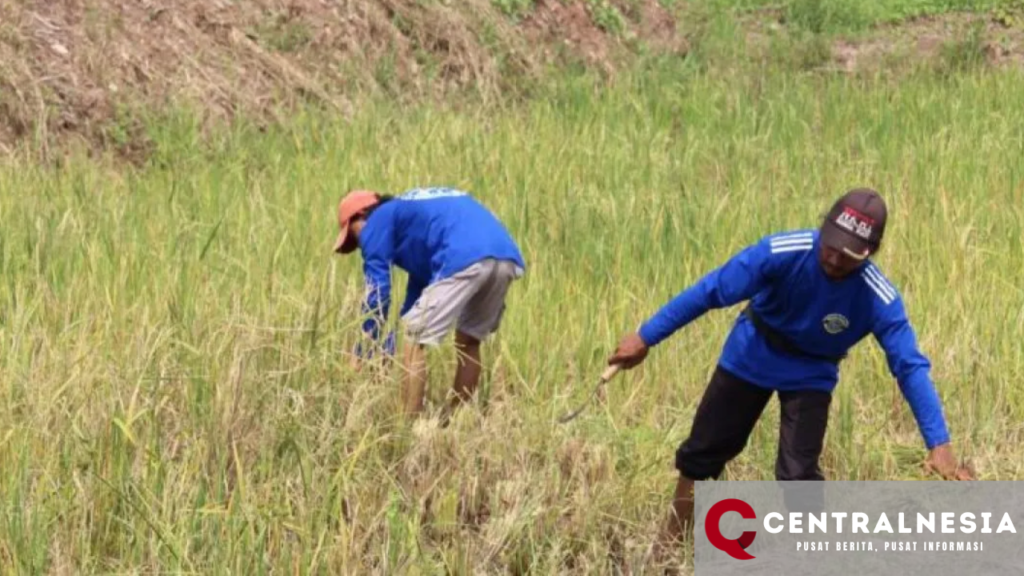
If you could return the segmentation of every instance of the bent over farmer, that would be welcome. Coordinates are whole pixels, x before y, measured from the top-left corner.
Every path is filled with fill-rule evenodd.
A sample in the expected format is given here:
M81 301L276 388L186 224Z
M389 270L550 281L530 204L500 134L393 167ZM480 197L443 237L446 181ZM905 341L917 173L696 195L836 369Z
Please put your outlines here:
M634 333L625 336L608 362L629 369L643 362L649 350L708 311L748 301L729 334L716 367L696 411L689 436L676 450L675 465L679 474L671 513L654 548L660 559L670 545L676 543L693 515L693 482L719 477L725 465L743 450L751 432L772 394L777 392L781 408L775 478L781 481L824 480L819 464L833 391L837 384L840 362L854 345L871 333L884 351L889 368L912 411L929 452L925 465L948 479L973 479L972 472L956 463L939 396L929 375L930 362L920 351L900 293L870 259L880 248L887 220L887 207L882 197L872 189L851 189L834 203L819 229L796 230L769 235L747 247L672 299Z
M473 396L481 374L480 342L498 330L505 307L506 294L511 283L523 275L525 266L520 250L505 227L496 216L465 191L440 187L412 189L396 197L360 190L350 192L340 201L338 217L340 232L334 247L336 253L349 254L358 247L361 253L367 292L361 311L369 316L363 323L363 332L374 342L378 341L389 313L391 297L391 265L395 265L408 273L407 292L400 313L405 329L404 360L405 375L403 403L406 413L415 414L423 411L427 377L425 347L438 345L454 326L458 361L451 401L441 414L441 423L445 426L453 409ZM357 357L363 353L361 345L357 350Z

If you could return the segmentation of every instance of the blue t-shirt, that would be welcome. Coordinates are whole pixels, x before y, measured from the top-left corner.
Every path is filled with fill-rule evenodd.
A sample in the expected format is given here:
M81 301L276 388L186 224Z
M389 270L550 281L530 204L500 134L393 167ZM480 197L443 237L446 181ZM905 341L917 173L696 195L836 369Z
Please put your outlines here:
M928 448L950 441L941 404L929 373L930 361L919 351L913 327L909 323L900 293L872 261L867 260L854 272L838 282L826 276L818 260L819 240L818 230L799 230L770 235L743 250L672 299L641 327L638 335L651 347L711 309L724 308L749 299L749 307L768 325L808 353L833 357L841 356L870 333L884 350L889 368L911 408ZM723 347L719 363L726 370L755 385L776 390L817 389L831 392L838 383L838 366L833 362L794 355L773 349L746 316L739 315Z
M371 213L359 235L359 245L364 262L364 273L367 291L362 307L363 314L371 314L362 327L376 340L389 312L391 297L391 264L396 265L408 273L407 294L400 313L404 315L410 309L426 287L486 258L514 261L522 270L525 264L519 249L506 228L493 213L466 192L450 188L419 188L408 191L381 205Z

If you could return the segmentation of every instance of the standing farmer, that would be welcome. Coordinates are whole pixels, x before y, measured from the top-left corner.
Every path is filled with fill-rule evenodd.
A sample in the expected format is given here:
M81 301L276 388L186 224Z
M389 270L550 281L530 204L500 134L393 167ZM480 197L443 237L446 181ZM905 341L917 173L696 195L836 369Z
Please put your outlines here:
M751 432L773 392L778 393L781 408L778 452L775 467L777 481L824 480L819 466L832 392L838 381L839 364L850 348L871 333L884 351L888 365L912 411L929 452L926 465L948 479L973 479L969 471L957 465L939 398L929 375L930 362L919 350L900 295L869 257L879 250L888 216L884 201L873 189L853 189L835 202L820 228L773 234L748 247L671 300L635 333L626 335L608 361L630 369L643 361L651 348L708 311L750 300L744 312L737 318L694 417L689 437L677 448L675 462L679 475L671 514L655 547L658 557L681 536L684 526L693 519L693 482L719 477L725 465L743 450Z
M407 293L400 313L405 329L404 361L405 375L403 402L406 413L415 414L423 410L427 376L424 346L436 346L452 327L456 325L455 342L459 359L453 387L454 396L441 415L444 425L453 409L471 398L478 384L481 370L480 342L498 329L505 306L506 293L511 283L523 274L525 265L518 247L500 221L486 208L464 191L448 188L418 188L397 197L366 191L352 191L341 200L338 215L340 230L334 249L336 253L347 254L360 248L367 290L362 312L371 316L362 324L364 334L376 342L389 313L391 290L391 265L395 264L408 273Z

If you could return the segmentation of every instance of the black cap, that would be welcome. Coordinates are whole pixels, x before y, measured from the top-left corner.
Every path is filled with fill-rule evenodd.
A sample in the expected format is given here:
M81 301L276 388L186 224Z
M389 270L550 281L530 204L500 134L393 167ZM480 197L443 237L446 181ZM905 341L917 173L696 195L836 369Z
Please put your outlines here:
M823 244L841 251L858 260L863 260L878 249L884 234L887 217L887 208L883 199L874 189L858 188L849 191L834 203L821 227L821 240Z

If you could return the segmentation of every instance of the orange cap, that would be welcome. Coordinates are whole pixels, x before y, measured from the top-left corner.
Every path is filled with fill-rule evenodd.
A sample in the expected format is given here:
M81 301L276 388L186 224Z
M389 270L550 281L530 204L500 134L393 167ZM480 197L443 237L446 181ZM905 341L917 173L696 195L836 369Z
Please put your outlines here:
M338 211L338 223L341 230L334 246L334 252L345 254L352 252L356 248L356 244L352 242L353 238L349 233L349 224L352 218L364 210L377 204L378 200L377 194L371 191L361 190L354 190L343 197L339 204Z

